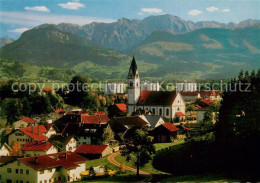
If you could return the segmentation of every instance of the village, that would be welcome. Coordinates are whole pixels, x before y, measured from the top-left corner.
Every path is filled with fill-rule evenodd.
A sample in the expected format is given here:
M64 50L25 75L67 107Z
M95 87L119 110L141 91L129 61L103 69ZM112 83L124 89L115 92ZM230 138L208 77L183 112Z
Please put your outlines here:
M126 145L124 140L133 135L133 131L140 130L145 131L153 144L167 148L202 133L205 127L209 127L215 123L218 112L218 107L222 97L222 93L213 90L207 91L201 91L197 90L196 83L179 83L176 91L160 91L157 83L141 84L140 79L140 75L135 58L133 56L127 77L128 81L126 94L124 91L124 83L105 83L105 94L108 95L118 96L118 100L114 99L113 103L109 106L107 111L89 111L88 109L76 108L64 108L56 109L52 112L48 114L35 116L23 116L17 121L13 122L12 126L1 129L1 133L5 132L5 136L6 142L1 143L0 152L0 180L4 183L37 183L70 182L88 180L96 177L101 179L105 176L111 176L128 171L137 171L131 170L123 163L117 161L115 157L119 155ZM117 169L108 168L104 163L98 164L99 160L104 158ZM57 95L53 89L45 87L44 92L53 95ZM96 162L93 166L89 167L89 162ZM149 177L144 177L145 181L149 181ZM144 176L149 173L143 171ZM44 123L41 118L45 118Z

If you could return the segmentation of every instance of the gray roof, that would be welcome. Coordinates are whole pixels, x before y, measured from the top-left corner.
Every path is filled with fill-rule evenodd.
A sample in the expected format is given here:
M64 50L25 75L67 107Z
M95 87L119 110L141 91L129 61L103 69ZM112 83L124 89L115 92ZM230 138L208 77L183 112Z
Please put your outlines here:
M150 128L155 128L155 126L158 122L161 117L160 115L145 115L145 117L150 124L151 125Z

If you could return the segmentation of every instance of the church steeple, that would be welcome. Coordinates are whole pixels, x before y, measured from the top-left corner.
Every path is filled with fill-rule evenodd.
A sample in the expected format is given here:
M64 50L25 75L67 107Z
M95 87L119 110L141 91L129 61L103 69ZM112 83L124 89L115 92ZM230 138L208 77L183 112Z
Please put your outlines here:
M136 111L136 103L137 103L140 96L140 79L137 66L134 55L133 56L132 61L129 69L128 78L128 85L127 89L128 97L128 106L127 104L128 113L131 114Z
M129 79L135 78L137 76L138 78L138 70L136 62L134 57L134 55L129 69L128 78Z

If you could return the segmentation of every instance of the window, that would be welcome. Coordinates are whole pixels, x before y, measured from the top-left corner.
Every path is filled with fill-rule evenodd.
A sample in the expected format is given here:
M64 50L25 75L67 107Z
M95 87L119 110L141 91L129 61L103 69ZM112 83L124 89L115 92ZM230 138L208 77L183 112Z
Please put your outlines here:
M20 174L23 174L23 169L20 169Z
M19 173L19 169L16 169L16 174L18 174Z
M169 116L169 109L167 107L166 111L166 115Z
M23 183L23 181L20 181L20 183Z
M17 165L20 166L20 162L18 160Z
M7 168L7 173L11 173L12 171L12 169L11 168Z
M134 82L130 81L130 87L133 87L133 83Z
M16 183L19 183L18 179L17 181L16 179Z
M159 115L162 115L162 108L160 108L159 111Z
M26 170L26 174L28 175L29 174L29 170Z
M29 181L26 181L26 183L29 183Z
M56 171L59 172L60 171L60 167L56 167Z
M178 111L181 109L178 107L177 110Z

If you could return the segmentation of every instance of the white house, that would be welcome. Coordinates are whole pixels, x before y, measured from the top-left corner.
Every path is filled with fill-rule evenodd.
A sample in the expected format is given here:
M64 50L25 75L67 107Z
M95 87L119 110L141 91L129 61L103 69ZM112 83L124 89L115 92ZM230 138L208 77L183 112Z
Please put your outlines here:
M14 142L18 142L22 147L26 142L38 142L47 141L50 136L54 134L56 134L56 130L53 128L53 124L46 124L44 125L34 126L23 128L18 129L12 133L8 136L8 145L11 146Z
M60 142L64 145L64 149L60 149L60 150L65 151L69 151L73 152L75 151L77 147L77 143L76 139L71 136L64 136L58 135L54 135L49 138L49 142L53 142L57 141Z
M37 120L23 116L21 116L23 117L19 120L13 123L13 124L14 129L25 128L23 127L31 126L35 125L37 122Z
M75 153L71 152L63 152L33 157L17 158L10 159L10 161L0 165L0 176L1 182L6 183L13 183L17 182L22 183L49 183L61 181L62 182L69 182L80 181L81 177L80 173L86 170L86 166L85 163L87 159Z
M57 146L56 148L53 144L54 143L46 142L27 142L21 149L21 150L25 156L29 157L33 156L37 156L56 153L58 152Z

